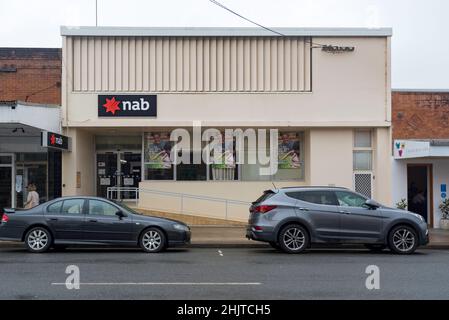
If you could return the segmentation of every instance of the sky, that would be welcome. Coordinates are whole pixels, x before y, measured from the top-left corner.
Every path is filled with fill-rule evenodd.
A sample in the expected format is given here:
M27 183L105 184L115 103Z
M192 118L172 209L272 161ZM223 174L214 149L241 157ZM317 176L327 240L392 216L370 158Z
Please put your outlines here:
M271 28L280 27L393 27L392 50L392 87L398 89L449 89L449 20L447 16L449 9L449 1L445 0L218 0L223 4L254 21ZM95 26L95 0L0 0L0 47L61 47L60 26ZM98 0L98 26L197 27L254 27L253 25L237 17L206 0Z

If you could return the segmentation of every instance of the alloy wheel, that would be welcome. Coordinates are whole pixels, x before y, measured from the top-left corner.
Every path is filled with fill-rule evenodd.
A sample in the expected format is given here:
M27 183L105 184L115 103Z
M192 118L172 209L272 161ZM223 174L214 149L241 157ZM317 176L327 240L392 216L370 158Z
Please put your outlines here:
M40 229L36 229L30 233L27 239L28 246L33 250L35 251L39 251L44 249L47 245L49 241L49 237L47 233Z
M305 236L303 232L300 228L295 227L291 227L284 232L283 239L284 245L289 249L293 251L297 251L302 249L305 243Z
M416 242L415 235L407 228L398 228L394 233L392 237L393 244L398 251L403 252L407 252L411 250L415 245L415 240Z
M142 243L146 250L151 251L155 251L159 249L162 244L162 238L158 231L152 230L150 230L143 235Z

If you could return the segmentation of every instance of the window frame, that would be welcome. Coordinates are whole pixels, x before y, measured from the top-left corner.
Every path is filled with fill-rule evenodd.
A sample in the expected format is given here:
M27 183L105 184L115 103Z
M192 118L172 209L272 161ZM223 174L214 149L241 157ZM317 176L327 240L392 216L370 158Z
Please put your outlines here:
M63 204L65 200L57 200L47 205L45 209L45 213L50 215L55 214L62 214L62 212ZM51 207L58 204L60 204L60 206L59 211L55 213L56 212L50 212L49 209Z
M71 198L67 199L59 200L55 202L54 202L46 207L46 213L51 214L53 213L48 212L48 207L53 204L54 204L59 201L60 202L62 202L62 204L60 212L58 214L63 216L68 215L83 215L85 214L86 206L86 199L82 198ZM83 201L83 204L81 208L81 212L79 213L68 213L70 212L64 213L63 211L64 205L66 201L72 201L74 200L79 200Z
M374 143L373 130L371 129L356 129L354 130L353 131L353 144L352 142L353 150L352 160L353 162L353 172L373 172L374 164L374 152L373 141ZM356 167L355 154L358 152L369 152L370 154L370 168L368 169L357 169ZM355 143L356 141L356 135L360 132L369 132L370 136L370 147L357 147Z
M293 191L284 193L288 196L288 197L298 201L304 202L308 204L317 205L323 206L332 207L338 206L338 200L334 191L330 190L304 190L302 191ZM333 204L329 204L317 203L307 201L294 197L288 194L297 193L311 193L313 192L315 193L324 192L328 193L333 196L334 200L337 201Z
M88 211L90 211L90 202L93 201L101 202L109 205L115 208L116 208L117 211L115 212L124 211L115 204L101 199L87 199L85 206L85 212L86 216L92 216L111 217L116 217L116 214L112 215L100 214L92 214Z
M343 208L354 208L365 209L369 209L369 207L365 205L359 206L344 206L340 205L339 196L338 198L338 193L345 193L354 195L363 198L365 201L369 200L368 198L361 194L348 190L335 190L337 191L333 191L337 200L338 203L337 206Z

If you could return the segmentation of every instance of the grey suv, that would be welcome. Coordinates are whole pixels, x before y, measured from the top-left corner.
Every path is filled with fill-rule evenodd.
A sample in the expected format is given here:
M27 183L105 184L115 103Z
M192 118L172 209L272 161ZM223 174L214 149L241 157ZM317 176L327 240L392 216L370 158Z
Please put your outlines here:
M250 215L246 238L258 241L268 242L272 247L280 249L288 253L300 253L314 244L322 243L327 244L343 243L350 244L364 244L369 250L380 251L388 247L396 254L412 254L419 245L425 245L429 242L427 224L420 215L407 211L386 207L357 193L344 188L330 187L296 187L269 190L265 191L261 197L254 202L250 208Z

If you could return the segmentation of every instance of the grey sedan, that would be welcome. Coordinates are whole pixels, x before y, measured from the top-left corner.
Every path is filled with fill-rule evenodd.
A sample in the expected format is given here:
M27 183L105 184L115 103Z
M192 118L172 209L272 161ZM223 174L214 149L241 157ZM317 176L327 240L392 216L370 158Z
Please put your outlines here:
M189 243L191 235L189 227L183 223L178 221L162 218L141 215L123 204L96 197L66 197L53 200L28 210L22 210L6 209L0 210L0 240L18 241L24 242L26 247L30 252L39 253L47 251L51 247L60 248L72 245L109 245L132 246L140 247L145 252L154 253L162 251L168 247L181 245Z
M269 190L265 191L263 195L252 204L247 232L247 238L258 241L268 242L274 247L289 253L301 253L313 244L364 244L369 250L380 251L387 248L398 254L411 254L421 245L426 245L429 241L427 224L420 215L407 211L387 207L380 204L359 194L344 188L330 187L298 187Z

